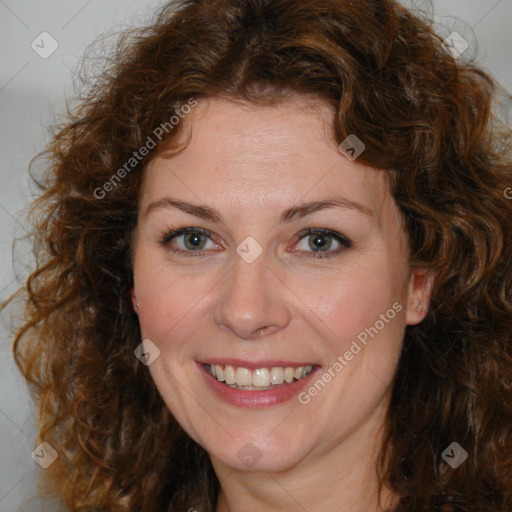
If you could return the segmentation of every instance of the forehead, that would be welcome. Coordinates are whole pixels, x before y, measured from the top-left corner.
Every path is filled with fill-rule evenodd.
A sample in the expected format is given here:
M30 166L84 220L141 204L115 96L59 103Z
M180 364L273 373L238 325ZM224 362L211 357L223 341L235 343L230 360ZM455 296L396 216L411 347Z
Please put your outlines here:
M294 97L272 106L263 106L231 101L219 98L202 99L184 120L180 139L187 142L184 149L175 154L156 156L147 167L142 196L143 205L158 199L167 192L195 201L214 205L220 203L234 207L283 209L302 200L320 200L337 192L383 215L391 199L384 171L374 169L357 161L351 162L340 153L332 135L333 109L321 100L304 97Z

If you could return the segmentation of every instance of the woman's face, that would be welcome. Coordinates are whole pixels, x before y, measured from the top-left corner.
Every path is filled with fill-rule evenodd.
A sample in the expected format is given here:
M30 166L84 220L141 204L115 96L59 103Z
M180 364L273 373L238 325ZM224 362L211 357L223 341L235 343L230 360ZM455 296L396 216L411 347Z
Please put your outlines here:
M355 455L359 446L367 446L383 423L406 324L419 323L425 314L424 277L409 273L407 244L398 209L387 188L385 173L346 158L329 138L332 111L319 101L313 110L300 97L278 106L262 107L235 104L222 99L201 100L184 121L192 136L185 150L169 158L156 157L148 166L142 191L134 257L134 308L137 300L142 337L150 354L157 346L160 355L148 366L152 377L167 406L190 436L209 452L214 463L240 470L282 471L344 450ZM180 229L190 230L173 236L170 232Z

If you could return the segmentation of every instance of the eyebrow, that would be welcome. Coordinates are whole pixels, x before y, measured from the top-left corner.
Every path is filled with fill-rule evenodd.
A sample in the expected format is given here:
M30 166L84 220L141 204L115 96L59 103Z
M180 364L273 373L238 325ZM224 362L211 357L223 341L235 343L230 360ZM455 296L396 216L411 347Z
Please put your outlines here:
M299 204L283 211L280 216L280 223L284 223L307 216L319 211L335 207L340 207L355 210L366 216L373 217L373 211L369 208L354 201L341 197L334 197L318 201ZM144 217L157 208L174 208L207 221L220 224L223 220L222 215L214 209L209 207L178 200L170 197L165 197L154 202L149 205L144 213Z

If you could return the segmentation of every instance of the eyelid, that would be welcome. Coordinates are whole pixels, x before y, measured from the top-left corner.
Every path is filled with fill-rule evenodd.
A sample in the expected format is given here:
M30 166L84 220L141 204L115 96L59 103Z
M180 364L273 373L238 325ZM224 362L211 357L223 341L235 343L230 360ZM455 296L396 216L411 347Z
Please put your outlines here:
M213 232L203 228L189 227L182 227L184 228L170 229L164 232L160 237L160 243L166 245L174 238L181 235L191 233L195 233L196 232L207 236L212 239Z
M184 228L170 229L164 232L159 238L159 244L165 248L172 251L175 254L180 254L186 257L203 256L208 255L212 250L212 249L192 251L191 250L187 251L170 245L171 240L178 237L192 233L197 233L207 237L214 243L218 245L213 238L215 237L214 233L204 228L188 227L182 227Z
M352 241L347 237L341 233L327 228L306 228L295 235L299 240L308 235L321 234L331 236L343 245L349 247L352 245Z
M306 228L297 233L293 238L297 240L293 245L297 245L304 237L319 234L330 236L339 242L342 247L336 250L324 252L320 251L304 251L309 255L305 258L320 259L335 256L352 246L352 241L343 234L336 231L325 228ZM214 233L209 230L202 228L191 227L180 228L167 230L159 237L159 243L166 248L170 248L170 244L171 240L177 237L191 233L197 233L206 236L215 243L214 237ZM188 251L177 248L172 248L173 254L180 253L186 257L192 257L203 256L211 251L211 249L207 250ZM289 251L292 252L299 252L297 251Z
M341 253L352 246L352 241L343 234L333 230L325 228L306 228L295 235L297 240L296 245L305 237L319 234L326 235L335 239L340 245L339 249L324 252L322 251L306 251L306 258L315 259L325 259L338 256ZM298 252L293 250L289 252Z

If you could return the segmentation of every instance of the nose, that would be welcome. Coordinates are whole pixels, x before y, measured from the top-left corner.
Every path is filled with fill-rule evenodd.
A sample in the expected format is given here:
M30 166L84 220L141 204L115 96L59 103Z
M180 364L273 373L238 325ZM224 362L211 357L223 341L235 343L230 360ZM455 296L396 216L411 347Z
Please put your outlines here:
M222 282L219 299L214 310L214 321L219 328L230 331L239 338L245 340L254 340L266 335L275 333L285 328L289 323L292 315L286 299L287 288L276 272L270 269L263 254L254 262L248 263L236 255L233 267Z

